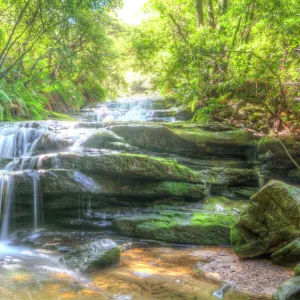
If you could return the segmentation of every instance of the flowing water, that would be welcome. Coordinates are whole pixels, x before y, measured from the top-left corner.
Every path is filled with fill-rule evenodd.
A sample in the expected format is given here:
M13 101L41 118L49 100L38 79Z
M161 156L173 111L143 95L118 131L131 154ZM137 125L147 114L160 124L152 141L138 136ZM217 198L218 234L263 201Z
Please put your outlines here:
M131 98L109 103L102 103L84 108L78 116L79 121L69 122L48 121L38 122L17 122L0 124L0 217L1 224L0 263L0 299L117 299L121 300L140 299L218 299L211 294L223 285L218 281L208 280L195 276L191 268L198 260L189 253L199 248L161 247L151 247L132 249L122 254L121 265L93 273L87 277L67 269L58 262L64 251L82 243L105 237L111 238L121 245L133 240L118 235L109 229L110 221L103 221L104 230L95 232L81 231L43 231L44 217L43 200L40 195L40 177L43 172L43 160L50 157L53 169L60 169L61 165L59 153L74 152L81 153L87 150L82 147L83 143L104 124L115 122L154 122L158 121L171 122L177 121L178 108L163 107L159 99L139 98ZM30 224L27 228L13 220L18 211L22 210L15 194L15 180L21 175L27 175L32 184L32 195L28 201ZM78 220L83 221L86 215L91 215L93 206L90 196L79 195L78 200L74 199L74 206L78 205ZM247 299L247 297L230 291L224 299ZM26 237L14 236L13 232L15 228L27 230ZM227 192L227 185L222 183L222 192ZM56 143L63 140L61 144Z

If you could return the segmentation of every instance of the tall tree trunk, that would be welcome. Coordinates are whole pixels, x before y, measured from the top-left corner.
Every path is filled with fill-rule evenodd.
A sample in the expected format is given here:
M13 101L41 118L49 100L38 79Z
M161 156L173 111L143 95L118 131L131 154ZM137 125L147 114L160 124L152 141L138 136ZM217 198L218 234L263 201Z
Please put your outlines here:
M215 18L214 13L213 0L208 0L208 9L209 23L210 27L214 28L216 27L215 24Z
M197 12L198 22L199 27L204 26L204 19L203 4L203 0L196 0L196 8Z

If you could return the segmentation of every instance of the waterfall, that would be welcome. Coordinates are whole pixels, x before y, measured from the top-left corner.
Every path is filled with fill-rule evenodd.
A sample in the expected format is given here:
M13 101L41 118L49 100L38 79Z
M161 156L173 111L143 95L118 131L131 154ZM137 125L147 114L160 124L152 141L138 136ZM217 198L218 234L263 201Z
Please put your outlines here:
M11 214L14 195L14 177L11 175L5 174L1 174L0 177L0 207L1 229L1 240L6 240L8 239L10 218Z
M120 99L116 102L110 102L102 103L92 106L86 107L82 112L85 120L95 122L111 122L115 121L122 122L143 122L160 121L171 122L175 121L174 115L178 110L174 108L170 109L165 108L159 98L154 98L140 97L138 98L126 98Z
M10 219L11 219L14 202L14 193L15 187L13 170L23 170L27 166L32 169L35 165L39 166L40 158L36 157L31 158L34 147L40 138L48 129L44 123L26 122L22 123L9 123L1 124L0 129L0 158L13 158L13 160L7 164L0 174L0 209L1 231L0 236L2 241L9 239ZM33 222L35 231L39 225L39 203L38 190L39 176L38 172L32 172L33 192Z
M39 205L38 200L39 202L38 192L39 174L38 172L33 172L32 176L33 184L33 197L34 215L34 230L36 231L38 228L38 221Z

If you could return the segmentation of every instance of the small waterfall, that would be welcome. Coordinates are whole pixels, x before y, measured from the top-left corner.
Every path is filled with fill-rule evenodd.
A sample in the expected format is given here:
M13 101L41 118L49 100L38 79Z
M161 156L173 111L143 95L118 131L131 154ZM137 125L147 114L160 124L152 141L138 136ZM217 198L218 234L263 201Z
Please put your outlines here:
M0 206L1 212L0 210L1 224L1 240L7 240L9 235L9 227L13 201L14 195L14 178L12 175L2 174L0 176Z
M33 198L34 216L34 230L36 231L38 228L39 207L39 198L38 194L39 178L39 174L38 172L34 172L32 173L33 187Z
M92 106L87 107L82 110L83 115L87 121L98 122L111 122L115 121L126 122L146 122L157 121L174 122L175 120L174 114L176 114L178 110L174 108L172 109L165 108L159 98L140 98L126 98L120 99L116 102L111 102L103 103Z

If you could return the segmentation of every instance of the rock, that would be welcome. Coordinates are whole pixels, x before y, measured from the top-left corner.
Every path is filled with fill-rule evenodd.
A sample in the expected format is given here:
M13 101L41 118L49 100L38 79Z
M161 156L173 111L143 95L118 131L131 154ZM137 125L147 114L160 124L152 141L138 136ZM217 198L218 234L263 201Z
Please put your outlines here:
M288 178L292 181L291 182L296 184L300 184L300 170L298 169L293 169L295 170L291 170L288 174Z
M185 105L178 107L176 112L174 113L174 117L178 120L188 120L192 119L193 115L193 113L190 106L188 105Z
M281 176L286 177L286 170L288 171L294 169L295 167L294 163L290 159L281 143L277 140L279 139L265 137L259 141L258 154L261 159L270 160L273 174L277 174ZM293 159L300 165L300 139L296 136L290 136L288 137L280 137L281 141L284 145Z
M283 283L273 295L272 300L296 300L300 299L300 276L299 276L292 278Z
M297 239L296 239L284 247L272 254L271 258L277 263L283 264L288 263L295 263L300 262L300 238L299 238Z
M230 245L230 228L235 222L237 218L234 214L224 213L190 213L166 211L159 211L154 214L142 214L130 217L113 219L113 227L118 231L126 235L140 237L146 239L151 239L172 242L177 242L185 244L214 245Z
M43 134L37 141L34 145L33 150L34 152L38 152L42 151L43 153L47 153L60 150L63 150L67 148L73 144L73 141L71 140L61 138L54 134L46 133L48 134Z
M239 185L246 186L258 186L259 182L257 173L255 173L253 169L244 169L224 167L216 167L200 172L200 173L204 182L213 186L216 185L222 185L241 186Z
M231 285L228 284L224 284L220 289L215 291L212 295L218 298L218 299L222 299L220 300L224 299L224 297L226 293L227 292L231 289Z
M300 237L300 189L286 184L279 181L271 181L255 195L251 199L250 205L241 213L240 220L232 229L231 238L234 251L239 255L243 257L253 257L278 250L288 243L299 237Z
M202 183L201 176L188 168L181 165L175 160L152 157L146 155L122 153L117 154L104 152L105 153L87 155L71 153L64 153L53 156L47 156L43 158L41 164L44 169L49 169L53 168L58 160L60 169L75 169L87 173L111 175L120 177L136 179L148 179L156 181L160 181L164 180L169 181L175 181L195 183Z
M81 272L86 273L101 267L115 264L119 263L120 259L120 249L112 240L104 239L81 246L78 248L71 251L63 256L61 260L67 267L78 270Z
M294 276L300 276L300 263L295 267L294 272Z
M107 148L107 146L112 145L109 143L123 143L124 141L124 139L120 137L113 132L106 129L101 129L89 137L84 144L84 147L93 148Z
M132 145L149 150L164 152L174 153L189 157L201 158L210 156L215 157L239 157L243 158L253 156L256 145L253 135L248 132L241 130L222 131L222 133L195 127L186 127L176 123L174 125L170 124L165 126L159 125L126 125L112 126L111 130L126 140L126 142Z

